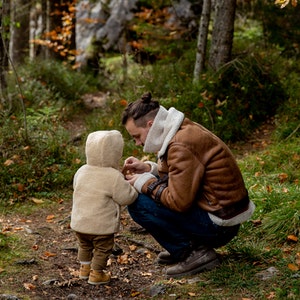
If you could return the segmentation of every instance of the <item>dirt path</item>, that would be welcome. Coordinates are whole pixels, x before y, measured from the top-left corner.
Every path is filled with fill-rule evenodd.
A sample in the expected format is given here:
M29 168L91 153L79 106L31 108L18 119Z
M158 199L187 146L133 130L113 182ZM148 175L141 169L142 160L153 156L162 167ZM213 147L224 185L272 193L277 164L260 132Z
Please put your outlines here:
M11 218L0 217L3 234L16 235L22 239L22 248L26 249L26 257L16 261L12 269L17 271L1 278L1 293L14 292L14 296L22 295L21 299L26 296L30 299L100 299L122 299L130 299L134 298L146 299L149 295L149 291L156 281L162 277L162 268L154 263L157 253L161 250L155 241L131 220L125 209L122 214L122 229L116 237L119 255L111 255L108 268L112 275L112 279L109 285L91 286L84 280L78 279L77 245L74 233L69 226L70 200L66 200L63 204L58 205L53 209L40 209L35 213L27 217L21 216L15 216ZM16 252L21 245L16 245Z

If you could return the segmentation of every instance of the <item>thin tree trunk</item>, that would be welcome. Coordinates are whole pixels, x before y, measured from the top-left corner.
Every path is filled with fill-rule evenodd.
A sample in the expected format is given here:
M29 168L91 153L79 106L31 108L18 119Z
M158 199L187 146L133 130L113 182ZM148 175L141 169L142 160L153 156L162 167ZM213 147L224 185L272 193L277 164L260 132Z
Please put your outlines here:
M23 62L29 53L29 29L30 1L28 4L28 0L14 0L16 1L11 1L12 5L11 10L10 31L11 35L10 40L10 57L12 62L15 66Z
M207 43L208 32L210 19L211 7L211 0L204 0L200 20L199 26L199 30L197 44L197 49L195 66L194 71L194 83L198 82L200 77L200 75L203 71L205 64L206 51Z
M8 40L9 32L9 27L8 23L10 12L10 1L8 0L2 2L2 6L0 6L0 101L0 108L3 109L5 105L6 107L7 105L7 85L6 76L8 69L8 56L9 38Z
M224 64L230 61L233 41L234 27L235 14L236 4L236 0L217 0L215 10L215 17L212 35L212 42L210 50L209 61L209 65L213 70L217 70Z

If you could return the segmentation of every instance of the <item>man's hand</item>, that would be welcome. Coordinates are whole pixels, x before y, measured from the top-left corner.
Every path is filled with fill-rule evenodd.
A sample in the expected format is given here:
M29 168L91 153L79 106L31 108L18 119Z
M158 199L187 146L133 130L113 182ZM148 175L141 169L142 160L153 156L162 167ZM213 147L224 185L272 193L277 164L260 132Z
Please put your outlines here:
M137 179L140 175L141 174L127 174L126 176L125 174L125 178L133 187L134 185L134 184Z
M148 172L151 170L151 166L149 164L145 163L134 157L130 157L125 160L122 172L125 176L127 179L127 175L140 174L147 172Z

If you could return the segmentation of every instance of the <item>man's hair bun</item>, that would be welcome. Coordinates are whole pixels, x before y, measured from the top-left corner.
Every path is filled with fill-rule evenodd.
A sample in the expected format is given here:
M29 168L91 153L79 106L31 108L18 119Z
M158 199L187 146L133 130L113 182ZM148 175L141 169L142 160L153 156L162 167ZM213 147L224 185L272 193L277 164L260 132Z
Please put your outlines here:
M148 93L143 94L141 97L142 102L145 103L150 103L152 98L152 96L150 92L146 92Z

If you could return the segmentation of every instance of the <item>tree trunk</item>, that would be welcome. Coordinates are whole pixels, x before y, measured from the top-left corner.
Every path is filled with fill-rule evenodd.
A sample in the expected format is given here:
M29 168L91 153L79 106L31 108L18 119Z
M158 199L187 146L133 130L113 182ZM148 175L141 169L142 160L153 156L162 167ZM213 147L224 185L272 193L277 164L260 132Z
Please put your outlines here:
M210 68L216 71L224 64L230 61L233 41L234 27L235 14L236 4L236 0L217 0L215 8L215 17L212 35L212 41L210 50L209 63Z
M48 0L47 3L47 22L46 31L48 34L52 32L53 31L59 32L61 30L62 24L62 13L61 9L62 1L60 0ZM50 49L48 49L47 58L60 58L59 54L54 51L50 51Z
M194 83L198 82L199 80L200 75L203 71L205 64L206 51L208 32L210 18L211 6L211 0L204 0L200 20L199 26L199 30L197 44L197 49L195 66L194 71Z
M9 32L9 25L8 19L9 21L10 7L10 1L8 0L4 0L2 4L2 6L0 6L0 38L0 106L1 110L3 109L6 103L7 99L7 90L6 92L7 85L6 76L8 69L8 54L9 38L8 40Z
M15 65L22 63L28 55L29 51L29 27L30 3L26 0L16 0L11 2L11 15L10 13L11 18L10 35L11 33L10 42L10 54L11 62Z

